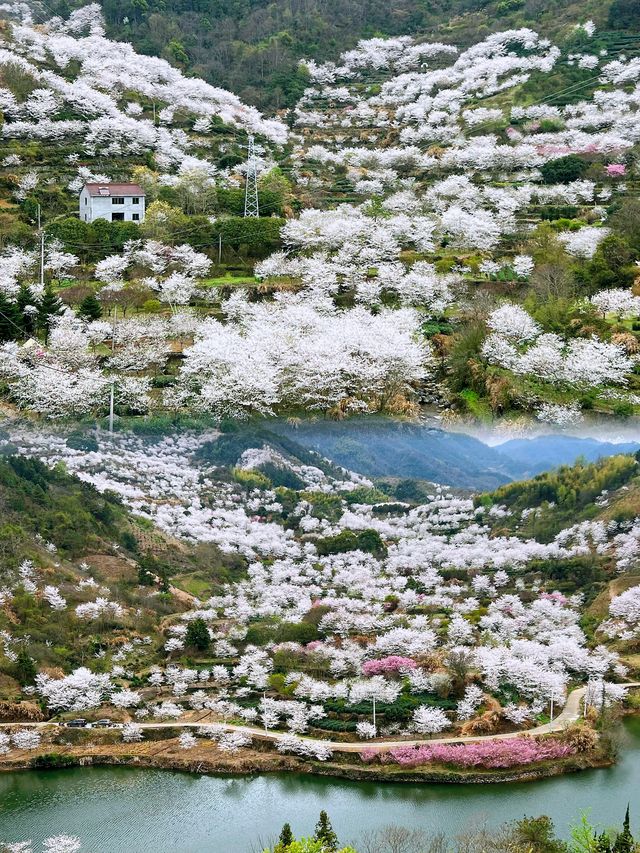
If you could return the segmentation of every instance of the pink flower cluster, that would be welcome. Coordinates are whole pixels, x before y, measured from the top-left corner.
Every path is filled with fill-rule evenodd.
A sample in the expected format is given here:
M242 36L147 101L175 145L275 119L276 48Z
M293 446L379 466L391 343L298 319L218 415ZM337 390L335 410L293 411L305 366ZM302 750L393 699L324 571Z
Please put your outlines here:
M426 744L418 746L401 746L384 753L371 749L365 750L360 754L363 761L378 759L383 763L393 762L409 768L430 763L451 764L461 767L505 768L529 764L540 761L566 757L574 753L574 749L568 745L552 739L536 740L532 738L521 737L506 739L454 744Z
M568 598L558 591L554 591L551 593L542 593L539 598L553 602L563 605L568 602Z
M536 151L542 155L548 155L559 156L572 153L575 153L573 148L569 146L556 144L542 144L536 146Z
M366 661L362 667L363 674L367 676L377 675L389 673L394 673L404 669L415 669L417 666L416 662L410 658L399 656L389 656L381 659Z
M613 177L620 177L625 175L626 171L626 165L624 164L613 163L606 166L605 170L608 176Z

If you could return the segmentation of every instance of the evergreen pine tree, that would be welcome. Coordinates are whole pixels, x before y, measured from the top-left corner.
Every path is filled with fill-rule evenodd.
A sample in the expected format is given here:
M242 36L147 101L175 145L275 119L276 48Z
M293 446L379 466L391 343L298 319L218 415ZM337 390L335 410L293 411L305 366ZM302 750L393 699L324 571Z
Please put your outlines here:
M49 284L46 288L40 303L38 313L38 327L44 334L44 341L47 343L53 317L54 318L61 315L63 310L62 303Z
M20 314L24 337L31 337L35 335L36 331L36 324L38 312L36 308L36 300L28 286L23 284L20 288L16 301Z
M21 315L16 303L12 302L2 293L0 293L0 343L16 339L20 337L22 328Z
M330 853L335 853L338 849L338 839L333 829L326 810L322 810L315 828L314 839L321 842L324 850Z
M160 591L163 593L168 593L170 589L169 581L166 567L163 565L159 565L159 569L158 573L160 578Z
M137 567L138 577L138 584L145 586L150 586L154 584L155 576L159 574L159 571L156 560L150 555L145 554L139 559Z
M285 823L280 834L278 843L284 848L288 847L291 843L295 840L289 823Z
M634 846L634 840L630 830L630 821L629 806L627 806L622 832L617 837L613 846L613 853L632 853Z
M199 617L190 621L188 625L186 637L186 644L196 648L201 651L205 651L209 647L210 641L210 636L205 621Z
M610 840L607 834L603 832L595 840L595 844L594 853L611 853L611 845Z
M37 670L34 662L25 648L21 648L18 653L15 665L16 678L21 685L25 686L33 684L37 674Z
M102 308L100 303L94 294L92 293L86 296L81 302L78 309L78 315L82 318L90 321L100 319L102 315Z

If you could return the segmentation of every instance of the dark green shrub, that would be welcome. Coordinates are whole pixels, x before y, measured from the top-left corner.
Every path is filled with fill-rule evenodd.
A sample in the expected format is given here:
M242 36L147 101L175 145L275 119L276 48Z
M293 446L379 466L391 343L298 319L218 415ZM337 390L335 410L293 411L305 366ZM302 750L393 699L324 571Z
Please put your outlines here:
M588 163L574 153L566 156L548 161L542 166L540 170L544 183L549 184L559 183L564 184L577 180L584 176L588 168Z

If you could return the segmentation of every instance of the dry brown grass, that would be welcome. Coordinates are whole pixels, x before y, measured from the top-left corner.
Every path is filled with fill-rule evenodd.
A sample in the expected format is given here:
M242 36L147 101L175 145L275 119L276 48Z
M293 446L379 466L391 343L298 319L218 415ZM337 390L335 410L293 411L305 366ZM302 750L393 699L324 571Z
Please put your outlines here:
M484 702L486 709L480 717L465 722L461 729L461 735L466 736L475 735L492 734L496 733L500 725L501 719L501 707L498 701L489 696L485 696Z
M5 722L23 721L34 722L44 721L45 716L39 706L32 702L20 702L0 701L0 721Z
M100 580L110 582L126 580L132 580L135 573L135 562L126 558L104 554L91 554L86 557L85 561L94 571Z
M600 619L607 618L610 603L613 597L617 596L628 589L640 583L640 575L634 574L624 575L613 578L608 585L594 600L588 608L587 613Z

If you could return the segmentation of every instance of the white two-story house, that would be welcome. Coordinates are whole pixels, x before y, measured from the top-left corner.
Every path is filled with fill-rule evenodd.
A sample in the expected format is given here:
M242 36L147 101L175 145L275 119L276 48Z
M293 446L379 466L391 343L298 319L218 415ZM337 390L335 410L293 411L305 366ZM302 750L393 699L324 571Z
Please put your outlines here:
M86 222L93 222L98 219L103 219L110 221L140 222L144 220L145 212L145 191L141 186L131 183L86 183L80 193L79 206L79 219Z

